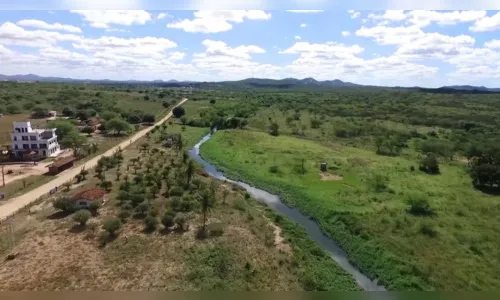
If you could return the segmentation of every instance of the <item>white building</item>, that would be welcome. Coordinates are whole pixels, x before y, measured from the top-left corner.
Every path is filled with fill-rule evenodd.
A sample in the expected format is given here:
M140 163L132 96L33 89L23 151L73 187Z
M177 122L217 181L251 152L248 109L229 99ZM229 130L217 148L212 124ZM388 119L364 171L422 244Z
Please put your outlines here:
M12 144L12 150L16 156L21 157L25 154L28 154L34 152L43 157L55 157L59 155L61 151L57 139L56 130L55 128L47 129L32 129L30 122L13 122L14 130L11 134Z

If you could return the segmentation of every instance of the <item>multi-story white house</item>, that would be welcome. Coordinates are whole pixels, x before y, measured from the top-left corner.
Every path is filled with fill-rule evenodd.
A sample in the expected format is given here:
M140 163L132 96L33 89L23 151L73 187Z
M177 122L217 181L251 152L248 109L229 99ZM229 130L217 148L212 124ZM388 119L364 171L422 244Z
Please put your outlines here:
M12 144L12 150L17 157L22 157L24 154L34 152L43 157L56 157L61 153L60 146L58 142L55 128L47 129L32 129L31 124L28 120L27 122L13 122L14 130L11 134Z

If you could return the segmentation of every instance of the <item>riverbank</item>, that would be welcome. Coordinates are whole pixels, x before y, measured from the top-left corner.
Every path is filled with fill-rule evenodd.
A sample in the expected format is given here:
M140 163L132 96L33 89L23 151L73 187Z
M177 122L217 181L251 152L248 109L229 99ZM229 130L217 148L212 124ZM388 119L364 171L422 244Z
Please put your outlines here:
M442 165L442 175L433 176L411 171L412 162L403 158L383 157L362 149L339 146L328 148L314 142L290 137L272 137L265 133L236 130L219 132L202 147L202 156L215 165L231 178L244 181L279 195L287 203L298 208L318 221L322 229L336 240L348 254L349 259L364 272L391 290L464 290L491 289L500 285L500 280L494 271L496 262L486 262L483 258L486 251L495 257L495 241L481 239L482 234L499 235L491 230L498 227L498 220L483 212L486 207L493 211L497 211L490 198L472 189L463 168L451 165ZM435 214L435 217L415 216L408 213L408 198L417 196L428 201ZM327 181L320 173L318 163L322 161L327 161L329 176ZM302 175L301 164L303 159L306 172ZM378 183L381 190L375 191ZM383 178L377 183L376 177ZM476 199L472 203L466 199ZM466 206L469 212L463 211Z

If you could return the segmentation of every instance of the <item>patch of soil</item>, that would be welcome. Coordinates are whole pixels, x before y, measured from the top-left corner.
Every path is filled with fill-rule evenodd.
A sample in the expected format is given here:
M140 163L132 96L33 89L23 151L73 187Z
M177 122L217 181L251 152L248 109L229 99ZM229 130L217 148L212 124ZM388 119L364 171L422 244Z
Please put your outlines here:
M282 230L279 226L278 226L273 223L270 223L270 226L273 228L275 237L275 245L277 249L291 256L292 252L291 246L285 241L285 239L281 236Z
M323 181L339 181L343 180L343 177L339 175L332 174L327 172L318 173L321 177L322 182Z

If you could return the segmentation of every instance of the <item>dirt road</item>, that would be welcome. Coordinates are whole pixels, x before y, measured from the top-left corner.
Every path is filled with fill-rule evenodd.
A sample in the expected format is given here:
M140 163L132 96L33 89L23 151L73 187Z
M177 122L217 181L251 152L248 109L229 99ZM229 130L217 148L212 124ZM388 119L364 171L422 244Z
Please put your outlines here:
M80 172L83 166L87 170L96 166L99 159L104 156L110 156L120 148L124 149L140 138L144 136L154 128L152 126L137 133L128 139L108 150L104 153L98 156L93 158L84 164L70 169L56 176L56 178L48 183L43 185L20 196L13 198L0 207L0 223L8 217L12 215L27 205L33 202L41 196L48 194L53 188L71 180ZM168 120L173 115L171 110L167 115L154 125L158 125ZM181 105L189 99L185 98L177 105Z

